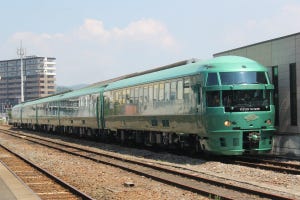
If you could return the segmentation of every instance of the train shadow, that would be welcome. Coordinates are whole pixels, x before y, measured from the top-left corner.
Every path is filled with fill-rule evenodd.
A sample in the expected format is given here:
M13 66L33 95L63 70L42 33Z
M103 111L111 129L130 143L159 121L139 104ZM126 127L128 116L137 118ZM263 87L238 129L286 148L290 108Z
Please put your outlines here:
M157 147L150 147L141 145L125 144L120 144L114 141L107 141L105 142L89 138L85 138L72 135L73 136L54 133L44 133L33 131L26 130L22 129L26 133L31 134L42 137L46 137L52 139L68 143L70 143L90 148L96 151L104 151L128 157L138 158L149 162L154 161L164 162L173 164L184 165L201 165L212 160L209 154L193 154L189 151L180 151L176 149L168 149ZM20 131L20 129L11 128L11 130L16 131Z

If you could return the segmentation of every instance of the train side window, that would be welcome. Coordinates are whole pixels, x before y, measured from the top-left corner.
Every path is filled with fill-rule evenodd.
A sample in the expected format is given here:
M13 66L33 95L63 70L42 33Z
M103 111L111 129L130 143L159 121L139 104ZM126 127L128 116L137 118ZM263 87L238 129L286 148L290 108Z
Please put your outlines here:
M148 93L149 95L148 90L148 86L144 86L144 103L148 103L149 101L149 100Z
M208 86L219 85L217 73L208 73L207 81L206 85Z
M165 95L165 100L168 101L170 100L170 84L171 83L167 82L165 84L165 92L164 97Z
M218 91L209 91L207 92L206 93L206 98L207 106L210 107L216 107L220 106L220 92Z
M126 89L126 104L129 104L130 102L130 89Z
M125 88L122 92L122 104L126 103L126 98L127 100L126 96L126 92Z
M130 103L133 103L134 101L134 88L131 88L130 91Z
M107 102L108 104L110 109L110 113L112 113L114 108L115 98L114 100L114 95L112 95L112 92L108 92L108 96L105 96L106 100L107 98Z
M159 85L159 99L160 101L164 100L164 85L165 84L161 83Z
M113 91L112 94L113 92L113 101L114 103L118 101L118 95L117 91Z
M90 103L90 99L88 94L85 98L86 98L86 100L85 103L86 101L85 107L88 107Z
M177 96L176 91L177 87L176 89L177 84L176 81L174 81L172 82L171 83L170 98L170 100L175 100L176 98L176 94Z
M120 104L122 104L123 98L122 91L120 91L122 90L118 91L119 101Z
M198 85L197 88L197 104L200 105L202 100L202 89L201 85Z
M79 100L77 99L71 99L72 103L71 104L73 108L78 108L79 106Z
M138 87L135 88L134 97L134 103L137 104L138 102L139 92Z
M183 98L183 81L181 80L179 80L177 84L178 84L177 87L178 85L177 89L178 93L177 91L177 98L178 100L182 100Z
M115 91L115 97L114 101L115 103L119 101L119 95L118 91Z
M190 99L191 88L190 87L190 79L185 79L184 81L183 96L185 102L188 102Z
M152 102L153 100L153 87L151 84L149 87L149 102Z
M143 102L143 87L139 87L139 103L142 104Z
M158 91L158 86L156 83L154 86L154 93L153 97L154 101L158 101L158 93L159 89Z
M115 103L116 102L119 100L118 93L117 91L112 92L114 93L113 97L114 96Z
M80 97L78 98L79 102L79 107L85 107L86 103L86 99L85 96ZM81 104L80 102L81 100Z
M85 102L85 101L84 97L80 97L79 101L79 105L80 107L84 106Z

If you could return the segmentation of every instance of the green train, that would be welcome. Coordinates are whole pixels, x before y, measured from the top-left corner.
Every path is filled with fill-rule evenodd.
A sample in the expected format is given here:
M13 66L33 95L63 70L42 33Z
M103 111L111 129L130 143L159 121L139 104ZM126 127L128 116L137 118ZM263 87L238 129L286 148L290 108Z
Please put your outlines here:
M274 87L270 82L267 69L260 64L247 58L235 56L223 56L204 61L185 63L178 66L167 67L126 77L100 84L96 84L82 89L22 103L13 107L11 123L15 126L28 129L95 137L105 139L112 138L122 143L142 144L155 147L178 148L184 150L190 150L194 152L207 152L222 155L240 155L246 152L257 153L270 151L272 147L272 141L274 130L274 116L273 93Z

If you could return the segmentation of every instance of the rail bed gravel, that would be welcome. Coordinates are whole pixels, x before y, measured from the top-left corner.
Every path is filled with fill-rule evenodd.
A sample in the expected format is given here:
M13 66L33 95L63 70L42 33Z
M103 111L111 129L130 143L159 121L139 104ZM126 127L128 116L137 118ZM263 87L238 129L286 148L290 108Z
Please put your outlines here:
M36 163L39 163L40 166L53 173L57 176L96 199L150 199L198 199L202 200L207 198L194 193L172 187L156 181L130 173L120 169L101 164L75 156L73 156L40 146L27 141L23 141L0 133L0 143L21 154L25 157ZM127 182L135 184L131 188L130 185L126 186Z
M17 141L14 143L9 142L7 136L1 134L1 143L5 143L13 148L17 151L21 152L35 162L39 162L41 166L56 173L60 177L68 179L74 186L79 187L85 192L97 199L205 199L205 197L162 184L118 169L103 165L98 164L78 158L71 157L64 154L49 150L45 152L40 149L39 145L33 145L30 143ZM233 180L238 180L245 183L250 184L285 192L300 196L299 188L300 184L300 175L292 175L279 173L235 165L225 164L218 162L209 162L184 156L179 156L166 153L156 153L148 151L105 144L66 138L48 134L47 136L60 141L72 141L94 150L101 151L103 150L113 152L117 152L126 157L138 157L146 162L159 162L168 165L176 166L180 168L184 168L198 172ZM125 187L124 182L131 182L136 185L133 187Z

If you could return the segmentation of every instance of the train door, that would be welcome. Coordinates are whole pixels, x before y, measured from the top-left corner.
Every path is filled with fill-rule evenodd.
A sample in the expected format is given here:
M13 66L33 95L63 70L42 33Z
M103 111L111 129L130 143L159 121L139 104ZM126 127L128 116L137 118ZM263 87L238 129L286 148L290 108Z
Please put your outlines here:
M104 127L104 104L103 106L104 100L103 91L101 91L99 96L97 98L97 119L98 127L99 129L103 129Z
M23 107L21 107L20 110L20 126L22 126L23 122Z
M198 128L202 128L203 126L203 118L202 116L204 111L203 102L203 89L201 85L202 84L198 84L197 86L197 90L195 91L197 91L196 98L197 99L196 104L196 108L197 122L197 126Z
M204 95L203 86L202 88L204 80L203 75L204 74L200 74L196 76L196 92L195 90L196 96L196 112L198 116L198 120L201 120L202 117L201 116L205 110L204 105L204 100L203 100ZM202 125L202 120L201 123Z
M36 103L35 108L35 125L39 124L38 123L38 106Z

